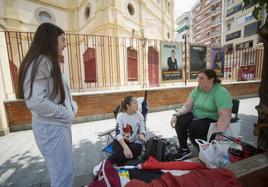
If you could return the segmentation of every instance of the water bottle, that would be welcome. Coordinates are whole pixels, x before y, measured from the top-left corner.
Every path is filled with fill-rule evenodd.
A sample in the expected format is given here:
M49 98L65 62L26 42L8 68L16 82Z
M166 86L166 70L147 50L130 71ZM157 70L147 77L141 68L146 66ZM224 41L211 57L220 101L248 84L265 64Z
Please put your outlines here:
M229 159L229 157L228 153L224 153L223 157L220 161L220 162L219 166L222 167L226 167L230 165L231 163Z
M240 138L236 138L234 142L230 145L228 150L229 158L230 162L233 163L243 159L244 158L244 154L241 143Z

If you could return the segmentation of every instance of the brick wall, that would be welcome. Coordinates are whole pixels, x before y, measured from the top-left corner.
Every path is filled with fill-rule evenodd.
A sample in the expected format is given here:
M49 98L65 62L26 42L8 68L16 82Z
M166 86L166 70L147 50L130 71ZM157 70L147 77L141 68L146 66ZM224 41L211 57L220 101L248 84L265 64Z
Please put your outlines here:
M127 92L108 93L100 94L94 94L74 96L74 100L76 100L79 108L77 115L77 122L81 122L90 120L95 119L100 119L110 117L112 117L111 113L114 109L120 102L121 98L127 95L131 95L139 97L144 95L144 91L129 91ZM183 103L192 89L192 87L185 88L178 88L158 89L148 90L148 100L150 104L150 111L160 110L176 104ZM25 103L22 101L5 101L5 106L9 123L10 130L13 131L13 130L28 129L31 122L31 115L27 108L25 107ZM255 95L257 95L260 83L256 82L247 83L242 83L230 84L224 85L229 91L233 97L245 97ZM23 128L26 123L27 127ZM95 118L91 118L91 116L95 116Z

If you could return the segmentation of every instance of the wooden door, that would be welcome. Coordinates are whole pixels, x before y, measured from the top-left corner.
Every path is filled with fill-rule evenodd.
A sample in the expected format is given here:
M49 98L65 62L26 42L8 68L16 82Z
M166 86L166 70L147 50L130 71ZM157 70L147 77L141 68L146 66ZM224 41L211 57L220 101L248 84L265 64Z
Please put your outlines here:
M137 52L136 50L131 48L132 47L128 47L127 50L127 60L128 66L127 64L128 70L128 81L138 81L138 71L137 56Z
M148 62L149 70L148 68L149 78L149 87L155 87L159 86L159 54L157 50L153 47L152 46L148 47Z
M95 48L89 48L84 52L83 56L84 64L85 83L95 83L97 82L96 69L96 63L95 52Z

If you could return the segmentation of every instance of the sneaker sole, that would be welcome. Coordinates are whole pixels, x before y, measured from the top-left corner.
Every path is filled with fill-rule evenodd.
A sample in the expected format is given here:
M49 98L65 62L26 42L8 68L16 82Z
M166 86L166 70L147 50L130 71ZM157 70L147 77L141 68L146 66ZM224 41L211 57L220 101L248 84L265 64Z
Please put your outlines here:
M180 161L190 156L191 154L191 152L190 152L185 155L178 159L175 159L173 160Z

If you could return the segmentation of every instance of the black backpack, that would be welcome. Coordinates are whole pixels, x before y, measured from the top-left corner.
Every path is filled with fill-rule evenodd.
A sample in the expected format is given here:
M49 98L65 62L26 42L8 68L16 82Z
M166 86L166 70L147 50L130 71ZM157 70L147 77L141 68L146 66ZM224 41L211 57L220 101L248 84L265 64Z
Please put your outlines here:
M155 137L150 138L146 143L145 147L146 147L144 160L145 159L146 160L151 156L152 156L158 160L161 161L173 161L173 159L172 155L176 154L178 149L176 141L172 140L174 139L166 138L166 139L155 136Z
M152 156L158 160L161 161L166 161L166 141L164 139L157 137L151 137L146 143L145 147L146 147L145 153L145 157L146 161L150 156Z

